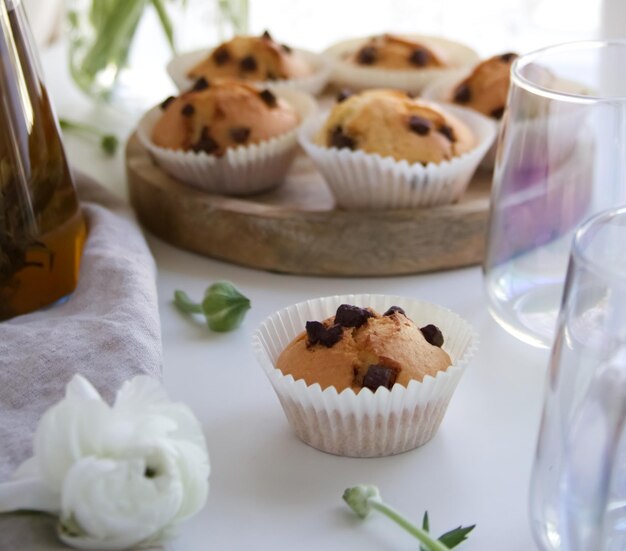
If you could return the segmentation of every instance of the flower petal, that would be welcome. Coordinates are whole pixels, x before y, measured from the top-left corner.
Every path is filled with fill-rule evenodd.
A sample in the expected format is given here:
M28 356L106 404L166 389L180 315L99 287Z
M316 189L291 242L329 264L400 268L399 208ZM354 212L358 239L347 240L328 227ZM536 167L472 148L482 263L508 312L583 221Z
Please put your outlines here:
M52 491L38 478L22 478L22 479L10 481L0 484L0 513L4 513L21 510L39 511L58 514L60 507L60 496Z

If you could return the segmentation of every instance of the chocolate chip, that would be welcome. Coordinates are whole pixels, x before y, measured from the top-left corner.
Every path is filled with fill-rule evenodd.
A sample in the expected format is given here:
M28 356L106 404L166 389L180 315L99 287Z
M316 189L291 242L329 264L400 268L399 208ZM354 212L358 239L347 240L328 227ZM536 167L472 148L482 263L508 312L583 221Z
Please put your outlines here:
M432 125L431 121L425 118L418 116L414 115L409 118L409 126L410 130L422 136L426 135L430 132Z
M330 145L339 149L347 148L352 150L356 148L356 141L352 138L346 135L341 127L337 126L333 130L330 136Z
M292 52L292 48L289 46L285 44L282 44L281 46L284 51L288 54L291 54Z
M377 59L377 51L375 47L371 46L365 46L360 49L357 55L357 62L361 64L368 65L373 64Z
M252 72L257 70L257 64L256 60L253 56L249 55L243 58L242 58L239 64L241 70L245 72Z
M388 389L391 390L397 378L397 373L395 369L376 364L374 364L369 366L367 371L364 377L362 386L368 388L374 393L379 387L383 386Z
M454 94L454 98L453 98L456 103L468 103L471 99L471 90L467 83L461 83L456 89Z
M496 119L501 119L504 113L505 108L503 107L493 109L490 113L490 116Z
M441 347L444 343L444 339L442 333L436 325L430 324L419 329L427 342L434 346Z
M372 313L366 309L355 306L343 304L338 307L335 316L335 323L336 323L344 327L359 327L367 322L368 318L372 317Z
M448 125L443 124L438 130L439 132L446 137L449 141L454 142L456 141L456 137L453 128Z
M348 98L353 95L352 91L348 89L343 89L337 94L336 99L336 100L339 104Z
M505 53L500 56L500 59L504 62L508 63L518 57L517 54L513 53Z
M193 151L198 152L202 151L208 154L212 154L214 152L219 148L219 144L210 136L208 127L204 126L201 131L200 137L196 143L192 146Z
M266 80L278 80L278 77L273 72L269 71L268 71L266 75Z
M246 127L234 127L230 129L230 135L234 142L241 144L245 143L248 139L250 134L250 128Z
M419 48L412 51L409 57L409 62L414 65L420 67L427 65L430 59L430 55L428 51L424 49Z
M169 96L162 102L160 106L162 110L164 110L174 101L175 97L173 96Z
M195 113L195 109L193 105L191 104L186 104L182 107L181 111L182 115L187 116L185 117L190 117Z
M195 83L192 89L194 91L200 91L209 88L209 81L204 77L200 77Z
M259 95L261 99L265 103L271 108L276 107L277 103L277 99L275 95L269 90L267 89L263 89L259 94Z
M406 314L405 312L401 307L393 305L382 315L385 316L389 316L393 315L397 313L404 315L406 318Z
M315 321L306 321L306 330L308 338L308 345L311 346L316 344L320 344L328 348L330 348L340 340L343 334L342 326L336 325L326 328L321 322Z
M268 30L265 30L261 36L263 38L268 40L272 40L272 38Z
M213 57L214 61L218 66L222 65L226 63L230 60L230 54L228 50L224 47L220 47L213 52Z

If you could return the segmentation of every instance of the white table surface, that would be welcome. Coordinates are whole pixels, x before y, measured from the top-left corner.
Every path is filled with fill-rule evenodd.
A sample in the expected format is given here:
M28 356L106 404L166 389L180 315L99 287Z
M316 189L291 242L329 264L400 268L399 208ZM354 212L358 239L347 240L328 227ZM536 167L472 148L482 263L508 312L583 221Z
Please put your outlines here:
M168 548L177 551L260 549L285 550L355 549L366 550L418 550L418 542L379 514L360 522L341 501L342 490L357 483L376 483L387 502L418 522L426 508L430 514L432 532L439 533L462 524L478 524L468 541L459 547L466 551L527 551L534 548L528 521L527 500L528 484L540 414L548 352L529 347L511 337L490 318L483 295L481 275L479 267L422 275L387 278L320 278L279 275L235 266L179 250L149 234L145 235L158 264L158 294L162 326L165 384L171 396L189 404L203 425L210 452L212 469L208 504L201 513L183 525L180 535ZM480 335L480 349L460 383L436 437L424 447L390 458L356 459L331 456L303 444L292 433L273 390L253 356L250 344L252 332L267 315L292 303L319 296L365 292L405 295L445 305L471 322ZM210 283L221 278L233 281L252 301L252 307L239 331L212 335L203 324L181 316L171 304L174 289L184 289L193 297L199 297ZM109 107L95 105L73 88L67 76L65 52L57 45L42 54L49 90L59 116L94 123L125 138L135 125L135 117ZM112 159L104 157L95 144L69 134L65 141L70 162L122 196L126 185L122 150Z

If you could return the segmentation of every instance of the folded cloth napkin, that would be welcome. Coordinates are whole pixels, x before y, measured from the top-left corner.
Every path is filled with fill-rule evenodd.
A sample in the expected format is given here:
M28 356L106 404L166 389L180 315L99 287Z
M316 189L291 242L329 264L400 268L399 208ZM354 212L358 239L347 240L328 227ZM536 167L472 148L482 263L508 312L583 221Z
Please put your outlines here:
M155 278L155 264L144 238L128 207L104 188L85 177L78 176L77 187L90 232L84 249L78 287L65 303L0 323L0 480L7 480L18 465L32 454L32 437L40 416L50 406L64 396L65 386L75 373L82 373L109 402L123 382L137 374L160 376L162 356ZM56 539L53 519L44 515L0 515L0 549L6 551L68 549Z

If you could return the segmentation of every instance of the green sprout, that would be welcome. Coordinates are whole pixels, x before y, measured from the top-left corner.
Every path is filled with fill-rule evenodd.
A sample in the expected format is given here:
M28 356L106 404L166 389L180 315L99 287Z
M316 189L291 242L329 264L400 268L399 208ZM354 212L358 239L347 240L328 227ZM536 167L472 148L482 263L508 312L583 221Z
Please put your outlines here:
M231 331L240 325L251 306L250 300L238 291L234 285L227 281L219 281L208 287L201 303L194 303L184 291L176 290L174 294L174 302L178 309L187 314L203 314L206 318L209 328L214 331L221 332Z
M117 150L119 144L119 140L115 135L103 132L94 126L69 120L61 117L59 120L60 127L64 130L73 131L94 137L98 139L100 146L104 153L110 156L114 155Z
M474 529L475 525L464 527L460 526L441 535L438 539L434 539L429 533L429 522L428 513L425 512L421 528L417 527L388 505L382 501L378 488L372 485L360 485L344 490L343 499L360 518L366 518L372 510L376 510L385 515L419 540L421 551L448 551L467 539L468 534Z

